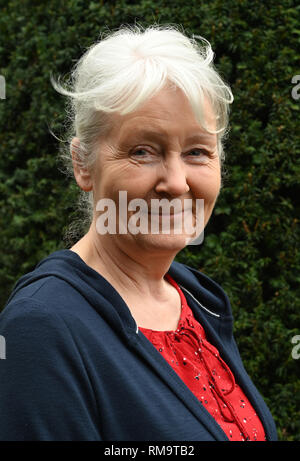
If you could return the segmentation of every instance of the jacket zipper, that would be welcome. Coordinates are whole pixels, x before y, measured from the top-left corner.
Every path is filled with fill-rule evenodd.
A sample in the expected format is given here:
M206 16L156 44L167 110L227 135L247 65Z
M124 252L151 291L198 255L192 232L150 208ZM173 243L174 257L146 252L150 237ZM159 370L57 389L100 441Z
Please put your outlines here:
M195 302L197 302L200 307L207 312L212 315L216 317L220 317L220 315L216 313L211 311L200 303L186 288L179 284L180 288L185 291L192 297Z

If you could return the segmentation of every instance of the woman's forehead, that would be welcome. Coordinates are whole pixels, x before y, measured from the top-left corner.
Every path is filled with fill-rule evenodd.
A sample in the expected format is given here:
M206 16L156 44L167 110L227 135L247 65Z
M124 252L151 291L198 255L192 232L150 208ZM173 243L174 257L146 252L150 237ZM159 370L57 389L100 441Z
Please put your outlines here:
M215 142L216 135L205 130L197 120L192 108L189 102L182 92L170 93L163 91L152 98L135 111L122 116L118 114L114 114L112 119L113 131L118 131L118 137L129 136L162 139L179 134L185 138L186 142L197 142L201 141L210 142ZM202 108L206 126L212 131L216 129L216 118L208 99L204 98Z

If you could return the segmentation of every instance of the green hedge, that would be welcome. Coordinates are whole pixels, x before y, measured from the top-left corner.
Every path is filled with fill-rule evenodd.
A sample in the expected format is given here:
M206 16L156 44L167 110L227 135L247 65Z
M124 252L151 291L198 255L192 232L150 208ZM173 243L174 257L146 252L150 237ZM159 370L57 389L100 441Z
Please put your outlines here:
M0 74L6 79L6 100L0 100L0 266L1 306L3 306L16 280L35 266L39 260L51 252L64 247L63 234L70 222L78 216L74 208L79 188L61 173L56 159L60 143L50 134L49 126L58 137L63 136L65 127L65 101L52 89L49 73L67 75L74 63L90 45L98 39L102 31L116 29L122 24L181 24L187 33L202 35L210 41L215 52L217 69L231 86L235 99L232 106L230 135L226 143L227 158L224 185L201 246L188 247L178 255L177 259L201 270L221 284L231 300L235 321L235 335L247 370L267 402L275 419L280 440L300 440L299 396L300 392L299 361L292 358L292 337L300 333L299 310L299 199L299 127L300 101L292 97L292 76L299 74L300 6L293 0L269 1L250 0L220 1L181 0L163 1L60 1L0 1Z

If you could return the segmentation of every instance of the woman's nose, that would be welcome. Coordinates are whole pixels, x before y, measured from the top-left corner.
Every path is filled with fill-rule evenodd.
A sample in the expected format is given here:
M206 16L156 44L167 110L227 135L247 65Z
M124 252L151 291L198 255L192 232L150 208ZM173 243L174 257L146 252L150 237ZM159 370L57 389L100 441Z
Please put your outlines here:
M171 158L164 160L163 164L159 166L157 183L155 189L157 193L166 193L173 197L180 196L184 194L190 190L189 186L187 182L187 175L186 168L180 156L174 156Z

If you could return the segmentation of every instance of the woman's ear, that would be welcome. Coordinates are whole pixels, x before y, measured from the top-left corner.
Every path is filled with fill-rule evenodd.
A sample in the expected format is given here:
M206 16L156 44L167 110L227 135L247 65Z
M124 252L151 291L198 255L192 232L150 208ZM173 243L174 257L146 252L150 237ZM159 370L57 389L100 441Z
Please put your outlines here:
M80 188L81 189L87 192L91 191L93 187L91 175L89 171L85 168L81 166L80 155L80 142L79 138L75 137L71 140L70 150L72 157L72 159L74 174L77 183Z

